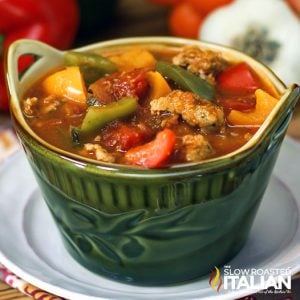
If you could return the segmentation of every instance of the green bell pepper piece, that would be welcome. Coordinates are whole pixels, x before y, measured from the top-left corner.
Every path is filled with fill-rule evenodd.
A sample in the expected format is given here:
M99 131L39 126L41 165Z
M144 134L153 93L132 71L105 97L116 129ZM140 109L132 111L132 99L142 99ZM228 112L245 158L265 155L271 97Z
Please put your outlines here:
M100 55L94 53L80 52L69 51L64 54L64 64L67 66L79 66L80 69L87 84L91 84L99 78L103 76L117 71L117 66L113 62L106 58Z
M124 97L117 101L118 102L113 102L104 106L89 106L80 128L72 127L71 130L71 134L73 142L79 144L83 139L96 133L108 123L117 119L126 117L130 115L137 109L138 104L136 98L132 97Z
M156 70L164 76L174 81L183 89L194 93L205 99L209 100L213 100L216 92L214 86L213 86L201 78L194 74L178 66L162 61L158 61L156 65Z

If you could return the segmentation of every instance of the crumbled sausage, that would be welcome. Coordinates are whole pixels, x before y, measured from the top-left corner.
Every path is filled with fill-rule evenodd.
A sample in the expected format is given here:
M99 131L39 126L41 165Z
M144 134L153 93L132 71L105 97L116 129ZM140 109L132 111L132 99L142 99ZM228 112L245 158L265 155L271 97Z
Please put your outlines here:
M62 101L57 99L55 96L50 95L39 101L37 97L30 97L24 100L23 105L23 110L25 115L29 117L31 117L35 115L35 110L39 110L39 113L44 115L56 110L61 105Z
M224 125L225 120L224 115L222 108L211 102L207 100L202 99L194 93L181 91L182 90L174 90L166 96L155 99L150 102L151 110L152 114L158 113L166 111L176 114L181 115L182 119L186 121L189 125L194 126L198 126L202 128L218 128Z
M215 78L216 74L220 71L227 65L226 61L222 58L220 53L214 52L210 50L202 50L195 46L186 46L180 53L173 57L173 63L182 67L186 68L193 73L197 74L202 78L215 85Z
M29 97L23 101L23 110L25 115L28 116L34 116L34 107L37 103L38 102L38 98L36 97Z
M51 95L45 98L44 98L41 104L40 112L43 114L48 114L50 112L57 110L58 106L60 106L62 102L63 101L58 100L55 96Z
M88 143L83 145L85 150L94 152L96 159L100 161L107 162L111 162L111 163L115 161L115 158L104 149L101 145L97 144Z
M183 136L182 141L182 143L184 147L185 157L186 161L200 161L206 159L210 157L214 154L214 150L210 144L204 137L203 135L199 134L197 135L187 135Z

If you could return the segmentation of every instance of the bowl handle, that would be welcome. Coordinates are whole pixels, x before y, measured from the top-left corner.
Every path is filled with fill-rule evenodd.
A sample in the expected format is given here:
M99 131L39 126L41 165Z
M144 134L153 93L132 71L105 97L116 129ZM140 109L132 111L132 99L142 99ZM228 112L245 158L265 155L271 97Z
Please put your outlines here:
M271 142L268 148L272 148L282 137L285 133L292 118L293 113L295 106L299 100L300 98L300 87L294 84L288 89L292 91L287 93L289 94L288 95L284 106L280 112L279 111L279 116L275 123L274 121L273 126L270 126L270 131L273 132L271 136Z
M7 80L9 91L13 99L19 99L23 94L37 78L42 76L49 72L49 68L59 66L63 61L63 52L60 51L44 43L38 41L27 39L22 39L14 42L10 46L7 53ZM27 54L33 55L38 58L24 72L24 74L19 74L18 66L18 62L20 57Z

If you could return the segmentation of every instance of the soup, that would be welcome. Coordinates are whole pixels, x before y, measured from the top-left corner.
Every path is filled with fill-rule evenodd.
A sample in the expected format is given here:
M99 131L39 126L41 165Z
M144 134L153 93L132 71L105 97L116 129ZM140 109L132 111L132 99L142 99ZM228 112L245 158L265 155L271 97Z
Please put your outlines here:
M250 140L278 101L276 95L263 82L251 67L244 62L230 62L220 53L194 46L187 46L180 49L161 47L144 47L134 46L101 53L65 52L64 65L39 80L27 92L22 102L23 111L29 125L42 139L59 148L100 162L125 164L149 168L163 168L178 164L202 161L227 154L239 148Z

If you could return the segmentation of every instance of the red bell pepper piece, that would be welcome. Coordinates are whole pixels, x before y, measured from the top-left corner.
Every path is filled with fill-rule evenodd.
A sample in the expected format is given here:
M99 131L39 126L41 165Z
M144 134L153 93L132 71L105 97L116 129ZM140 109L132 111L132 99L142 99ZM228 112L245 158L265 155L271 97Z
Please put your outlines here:
M0 0L0 35L4 39L0 45L0 60L3 60L4 53L12 42L20 38L28 38L42 41L60 49L66 49L71 46L76 34L79 23L79 12L78 5L76 0L25 0ZM8 99L5 90L5 82L0 74L0 110L7 110L8 106ZM34 60L26 58L20 62L19 72L23 71ZM0 73L4 71L2 69Z
M174 149L176 140L176 136L174 132L167 128L158 133L155 138L155 139L150 142L143 145L132 148L125 154L125 161L130 164L142 166L148 168L157 168L161 166L169 158L172 153Z
M245 63L240 63L234 66L227 69L220 73L217 79L218 88L222 91L233 92L252 92L259 88L259 85L256 80L254 76L250 67Z

